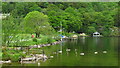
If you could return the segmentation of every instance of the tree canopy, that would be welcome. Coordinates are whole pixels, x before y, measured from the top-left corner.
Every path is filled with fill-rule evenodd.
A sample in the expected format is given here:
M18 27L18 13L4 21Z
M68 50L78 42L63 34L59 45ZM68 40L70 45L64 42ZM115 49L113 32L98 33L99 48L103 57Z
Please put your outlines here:
M64 31L67 32L71 32L76 31L74 32L79 33L83 32L89 34L90 34L95 31L97 31L101 33L102 35L107 36L113 34L115 30L117 32L115 28L117 28L119 27L118 23L119 25L118 14L119 16L118 9L118 3L114 2L27 2L23 3L17 2L3 2L2 4L3 8L2 12L5 13L9 13L15 18L23 18L30 23L32 24L30 25L35 24L32 22L38 21L40 20L36 20L35 17L39 19L41 18L42 20L42 16L38 16L38 15L42 14L45 20L45 21L51 23L48 25L50 25L57 31L59 31L61 28L61 22L62 24L62 28L64 28ZM34 12L35 10L35 16L34 14L32 18L32 12ZM30 20L26 20L28 18L30 18ZM29 31L33 32L32 29ZM46 19L44 16L48 17ZM44 13L45 15L43 15ZM38 28L37 26L36 28ZM22 7L19 7L20 6ZM7 8L8 7L10 8ZM38 13L39 12L41 13Z
M26 31L24 32L32 33L36 33L36 37L39 37L40 32L42 34L48 33L46 32L50 33L47 31L52 31L52 28L48 22L48 16L43 14L43 13L37 11L33 11L31 12L30 12L26 15L22 24L22 25Z

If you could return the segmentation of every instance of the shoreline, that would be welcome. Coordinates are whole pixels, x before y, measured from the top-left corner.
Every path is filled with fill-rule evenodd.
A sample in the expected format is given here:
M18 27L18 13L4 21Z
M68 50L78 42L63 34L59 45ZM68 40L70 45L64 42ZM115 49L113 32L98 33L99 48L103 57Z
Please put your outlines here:
M34 45L28 46L31 48L29 49L35 48L39 48L49 46L55 45L61 43L63 41L58 40L60 41L58 41L51 43L38 45Z

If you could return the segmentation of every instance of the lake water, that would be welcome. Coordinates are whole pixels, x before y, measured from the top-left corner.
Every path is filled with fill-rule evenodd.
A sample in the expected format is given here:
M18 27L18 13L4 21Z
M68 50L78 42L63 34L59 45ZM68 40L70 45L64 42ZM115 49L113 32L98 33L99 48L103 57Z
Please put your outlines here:
M43 62L44 61L39 61L35 63L25 64L16 63L8 64L3 64L3 66L10 65L10 66L14 65L18 66L16 65L25 66L37 66L39 62L40 64L40 66L118 66L118 39L120 38L116 37L80 37L76 40L66 40L61 43L61 44L49 46L50 47L44 47L36 50L38 50L37 52L39 52L39 50L43 49L44 49L46 55L49 56L53 56L53 58L47 60ZM62 51L62 54L58 53L58 51ZM66 49L68 49L71 51L66 51ZM84 53L84 55L79 55L82 53ZM55 53L57 54L54 54Z

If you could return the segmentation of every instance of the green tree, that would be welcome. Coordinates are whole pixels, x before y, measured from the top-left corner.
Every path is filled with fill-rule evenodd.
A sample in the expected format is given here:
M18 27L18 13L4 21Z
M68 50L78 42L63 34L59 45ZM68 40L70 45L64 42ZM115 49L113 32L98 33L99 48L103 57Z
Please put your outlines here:
M96 31L95 27L91 26L89 26L88 29L88 34L92 34L92 33L96 32Z
M2 20L2 35L3 39L2 37L3 43L2 41L3 45L8 45L8 47L10 43L17 34L22 32L20 29L20 25L19 27L20 23L21 19L20 21L21 18L18 19L13 17L14 16L10 16Z
M41 34L45 34L51 32L53 30L49 23L48 22L48 16L43 14L43 13L37 11L33 11L31 12L30 12L25 16L24 21L22 24L23 27L24 25L24 30L25 28L26 32L31 33L35 33L36 34L36 38L38 38L40 34L41 32Z

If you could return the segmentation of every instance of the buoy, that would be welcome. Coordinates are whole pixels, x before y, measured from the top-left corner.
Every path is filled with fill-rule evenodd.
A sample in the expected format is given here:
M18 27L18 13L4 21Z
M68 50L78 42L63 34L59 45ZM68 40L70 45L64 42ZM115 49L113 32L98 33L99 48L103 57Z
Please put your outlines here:
M57 52L53 52L53 54L57 54Z
M40 63L38 63L38 66L40 66Z
M77 52L74 53L77 55Z
M50 58L53 58L55 56L50 56Z
M98 54L98 52L94 52L94 54Z
M66 49L66 51L70 51L70 49Z
M74 50L77 51L77 49Z
M59 51L59 53L62 53L62 51Z
M103 53L107 53L107 51L103 51Z
M84 55L84 53L80 53L80 55Z

